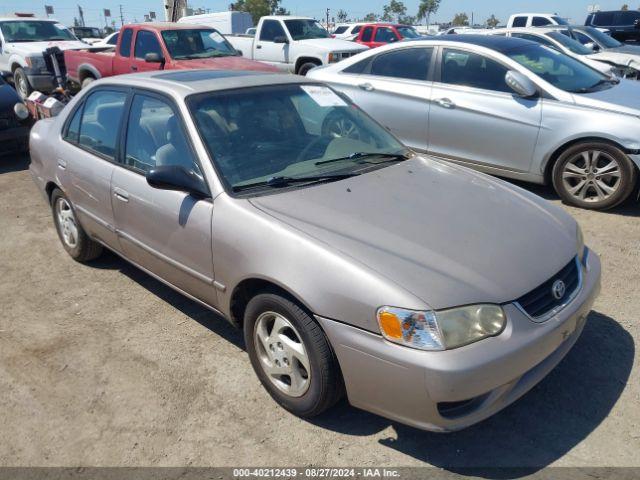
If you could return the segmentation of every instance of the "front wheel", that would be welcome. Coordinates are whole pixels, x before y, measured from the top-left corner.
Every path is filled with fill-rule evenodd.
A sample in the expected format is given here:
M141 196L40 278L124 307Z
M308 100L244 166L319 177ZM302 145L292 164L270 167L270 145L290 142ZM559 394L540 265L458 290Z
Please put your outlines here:
M246 308L244 319L244 336L247 349L253 368L262 384L276 402L294 414L303 417L310 417L318 415L335 404L342 395L342 381L337 360L324 333L316 321L295 303L277 293L262 293L251 299Z
M81 89L87 88L89 85L95 81L95 78L91 76L87 76L82 82L81 85Z
M29 82L28 78L26 74L22 68L17 67L13 74L14 84L17 92L22 99L26 100L32 92L33 90Z
M563 152L555 163L552 174L554 187L563 201L571 205L587 209L604 210L612 208L622 203L630 196L635 186L637 174L634 164L624 152L615 146L606 143L590 142L575 145Z
M310 62L309 62L302 64L299 68L297 73L302 76L306 76L308 72L312 69L317 67L318 65L314 63Z

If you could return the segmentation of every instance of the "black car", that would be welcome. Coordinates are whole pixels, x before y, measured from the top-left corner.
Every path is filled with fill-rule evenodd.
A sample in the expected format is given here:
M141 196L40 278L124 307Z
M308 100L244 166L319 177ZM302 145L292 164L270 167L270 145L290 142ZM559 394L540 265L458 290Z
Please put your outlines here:
M28 143L31 120L20 120L14 111L14 106L18 103L22 102L16 91L0 77L0 155L18 152L25 152L28 148Z
M600 11L589 14L585 22L585 25L598 28L602 28L610 30L611 36L620 41L635 40L640 40L640 11L630 10L622 10L618 11Z

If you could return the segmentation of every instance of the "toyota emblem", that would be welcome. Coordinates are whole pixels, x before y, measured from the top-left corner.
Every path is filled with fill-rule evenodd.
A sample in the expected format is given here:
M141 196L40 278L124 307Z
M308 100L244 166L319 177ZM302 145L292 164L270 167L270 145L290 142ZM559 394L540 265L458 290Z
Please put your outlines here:
M553 284L551 290L551 292L553 296L556 300L560 300L564 295L566 291L566 287L565 284L562 280L556 280Z

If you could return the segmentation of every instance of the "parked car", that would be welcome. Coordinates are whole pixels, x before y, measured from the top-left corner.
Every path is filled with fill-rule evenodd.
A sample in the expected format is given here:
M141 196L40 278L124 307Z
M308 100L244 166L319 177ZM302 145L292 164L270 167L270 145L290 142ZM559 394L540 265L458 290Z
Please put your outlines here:
M595 28L587 26L572 26L567 31L574 39L593 51L603 54L602 59L610 58L611 64L620 65L618 74L626 78L634 77L638 80L640 68L640 45L627 45L620 42L608 35Z
M166 23L158 24L145 23L128 25L122 28L115 51L96 51L92 49L69 50L64 52L64 61L69 79L83 87L97 79L138 71L188 69L207 69L277 71L277 69L261 63L242 58L218 31L211 28L185 24Z
M316 21L310 18L289 16L266 16L261 18L258 24L255 36L226 36L230 43L247 58L264 62L274 66L283 71L304 75L313 68L338 62L365 50L364 46L343 40L331 38L330 33Z
M601 11L590 13L585 21L585 25L594 27L607 29L614 38L621 41L633 40L640 41L640 12L633 10L628 10L624 11Z
M474 171L415 155L366 114L326 86L294 76L212 71L153 72L105 79L80 92L59 117L37 122L32 133L32 175L52 209L54 222L64 249L77 261L96 258L105 246L243 329L250 360L263 386L281 406L300 416L315 416L339 400L344 386L351 404L425 430L456 430L478 422L510 404L540 381L564 356L579 337L599 288L600 266L598 256L585 246L578 225L563 209L517 187ZM351 125L359 136L342 135L339 126Z
M100 29L92 27L70 27L70 29L75 36L82 41L86 43L91 45L95 44L99 42L103 39L103 35Z
M366 46L370 48L374 48L406 39L412 39L419 38L420 34L411 26L398 24L382 23L370 24L363 27L355 40L355 42Z
M500 176L537 183L552 183L564 202L584 208L603 209L612 208L628 198L636 185L640 160L640 84L635 81L614 79L558 51L527 40L496 36L464 35L406 42L376 49L341 64L313 71L312 78L328 82L352 98L354 102L396 134L403 142L416 150Z
M185 16L179 19L177 23L186 23L206 26L215 29L225 35L246 33L247 29L253 28L254 24L250 13L238 11L226 11L224 12L218 12L195 15Z
M542 45L554 48L585 63L589 64L593 68L595 68L606 74L614 74L622 77L629 68L628 62L619 64L614 62L616 57L600 51L596 52L572 38L569 27L562 26L560 27L546 27L509 29L486 31L490 35L497 35L508 36L533 41ZM638 74L631 71L629 77L635 78Z
M117 45L119 30L108 35L99 41L92 44L93 48L115 48Z
M16 91L0 76L0 156L11 153L27 151L31 122L25 107ZM16 105L21 105L24 113L22 116L18 116L16 109Z
M534 27L538 27L554 25L568 25L568 22L564 19L556 14L546 13L520 13L511 15L507 23L507 28Z
M49 47L57 47L63 50L71 48L84 48L86 44L78 40L69 29L55 20L39 19L28 17L0 17L0 74L12 79L21 98L26 99L34 89L46 93L53 91L56 86L54 77L47 65L42 52Z

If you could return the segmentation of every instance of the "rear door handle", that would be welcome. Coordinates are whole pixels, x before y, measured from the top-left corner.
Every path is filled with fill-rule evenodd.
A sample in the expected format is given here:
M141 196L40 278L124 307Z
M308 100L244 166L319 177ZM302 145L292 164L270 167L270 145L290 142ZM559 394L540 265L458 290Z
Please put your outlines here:
M369 83L364 83L358 85L359 88L366 91L371 91L375 90L375 87Z
M57 164L58 168L62 170L65 170L67 166L67 164L66 160L60 159L58 159Z
M113 191L114 192L114 196L119 200L126 203L129 201L129 196L128 192L116 187Z
M436 103L444 108L446 108L450 109L455 107L456 105L453 101L448 98L440 98L435 100Z

